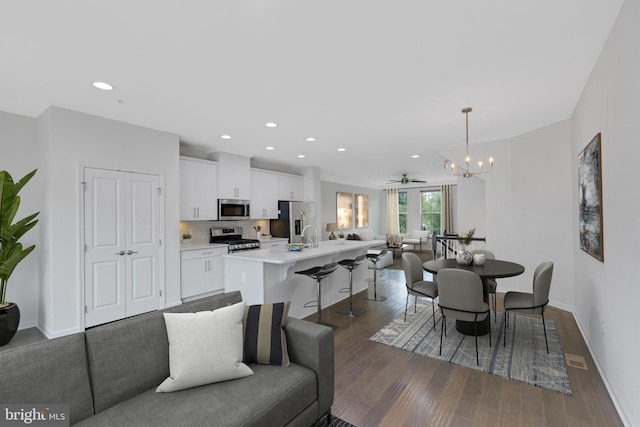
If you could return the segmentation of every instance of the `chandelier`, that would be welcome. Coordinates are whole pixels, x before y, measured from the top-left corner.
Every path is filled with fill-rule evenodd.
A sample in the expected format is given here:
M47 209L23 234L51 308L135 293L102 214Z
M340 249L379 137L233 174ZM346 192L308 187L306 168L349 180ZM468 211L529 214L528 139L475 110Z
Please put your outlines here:
M490 172L493 166L494 160L492 156L489 157L489 169L483 169L483 162L478 160L478 171L472 171L470 166L471 160L469 153L469 136L468 113L472 111L472 108L468 107L462 109L462 113L464 113L466 118L466 156L465 158L466 170L458 170L458 165L446 159L443 166L449 175L460 176L467 178L477 175Z

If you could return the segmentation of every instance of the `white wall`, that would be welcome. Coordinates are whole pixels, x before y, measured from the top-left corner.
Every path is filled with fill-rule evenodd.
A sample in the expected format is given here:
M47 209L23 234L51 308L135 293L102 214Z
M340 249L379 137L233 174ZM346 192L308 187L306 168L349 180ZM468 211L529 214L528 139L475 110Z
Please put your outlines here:
M45 212L42 225L45 232L43 252L45 256L41 264L45 270L41 282L43 297L39 328L49 336L58 336L77 331L81 328L81 315L84 303L80 299L79 233L81 192L80 177L80 166L100 166L109 168L159 173L164 179L165 209L164 213L165 227L165 285L164 298L168 305L180 303L179 246L179 141L176 135L59 108L51 107L38 118L38 138L39 150L44 153L44 163L46 167Z
M16 182L33 169L40 168L41 162L40 154L36 145L36 119L0 112L0 170L5 170L10 173ZM16 267L8 283L6 300L15 303L19 306L21 313L20 329L36 326L38 317L39 294L38 290L39 280L39 259L43 250L40 238L40 223L20 240L24 247L36 244L36 249ZM43 185L46 180L41 169L20 193L21 203L16 219L21 219L26 216L42 210L42 191Z
M612 393L629 425L640 425L640 372L637 361L640 350L636 317L640 295L638 275L634 269L638 266L638 237L640 233L638 184L640 180L635 173L640 156L638 107L637 102L640 97L640 58L637 40L640 40L640 1L626 0L613 29L572 116L572 170L577 171L577 156L599 131L602 135L602 160L604 264L579 249L577 233L573 233L575 313L593 355ZM575 178L572 183L573 227L577 230L577 183Z
M484 181L485 202L474 200L483 189L472 179L459 178L458 183L458 221L464 230L479 224L479 235L485 235L487 239L486 247L494 252L498 258L506 258L525 266L525 273L520 276L499 281L499 291L517 290L530 292L532 285L532 273L542 261L554 261L554 277L550 298L552 305L571 310L573 306L572 245L573 230L572 180L576 175L569 164L570 148L570 124L567 120L510 139L476 144L482 150L493 153L496 163L493 172L481 176ZM484 206L485 212L478 212L477 206ZM481 232L483 218L485 233Z
M379 225L383 227L380 222L380 212L378 207L380 206L380 198L383 194L380 190L354 186L324 181L321 184L320 221L320 227L318 230L322 240L327 240L330 233L325 231L327 223L336 223L336 192L342 192L356 194L363 194L368 195L369 213L369 229L373 231L375 235L384 234L386 230L379 229ZM345 235L349 233L358 233L359 229L353 228L345 231ZM355 212L355 203L354 205L354 214ZM316 214L318 217L318 210Z
M456 194L454 224L455 226L453 230L447 230L448 232L465 233L475 228L475 237L486 237L486 204L485 200L486 196L485 185L485 181L479 177L472 177L468 178L460 177L457 179Z

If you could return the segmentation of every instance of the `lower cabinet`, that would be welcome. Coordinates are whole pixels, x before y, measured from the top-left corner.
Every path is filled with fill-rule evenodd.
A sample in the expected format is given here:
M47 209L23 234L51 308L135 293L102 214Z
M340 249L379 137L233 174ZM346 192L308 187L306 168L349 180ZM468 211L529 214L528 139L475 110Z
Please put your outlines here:
M181 297L183 300L198 296L204 296L215 293L224 291L224 264L222 255L228 252L226 246L222 248L214 248L187 250L181 251Z

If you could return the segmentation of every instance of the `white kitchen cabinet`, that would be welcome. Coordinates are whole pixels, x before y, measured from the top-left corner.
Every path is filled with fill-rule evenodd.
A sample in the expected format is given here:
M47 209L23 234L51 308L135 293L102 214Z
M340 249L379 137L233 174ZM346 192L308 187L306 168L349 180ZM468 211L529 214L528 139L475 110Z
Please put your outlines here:
M214 162L203 160L180 157L180 220L184 221L201 220L217 220L218 176L218 165Z
M250 158L229 153L219 152L215 156L218 161L218 198L225 199L233 199L250 200L250 187L251 183L250 166Z
M278 200L291 201L304 201L304 179L302 176L283 174L278 174Z
M219 248L211 248L196 250L183 250L181 253L181 299L187 299L199 295L203 295L224 291L224 264L222 255L228 252L226 246Z
M251 169L251 194L250 215L251 219L259 220L260 219L278 219L278 196L277 192L278 180L278 175L271 172Z

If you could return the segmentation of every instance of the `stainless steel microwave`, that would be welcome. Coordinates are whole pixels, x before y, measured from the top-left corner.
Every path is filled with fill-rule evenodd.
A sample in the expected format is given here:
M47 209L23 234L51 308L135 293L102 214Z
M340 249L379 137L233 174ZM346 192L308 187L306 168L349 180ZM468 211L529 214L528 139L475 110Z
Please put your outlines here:
M218 220L246 220L250 219L250 202L247 200L225 199L218 199Z

